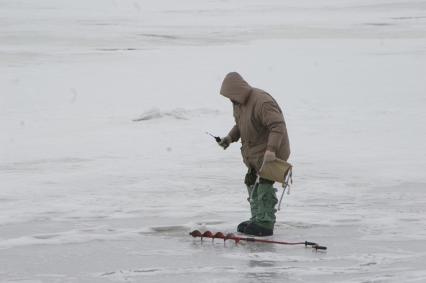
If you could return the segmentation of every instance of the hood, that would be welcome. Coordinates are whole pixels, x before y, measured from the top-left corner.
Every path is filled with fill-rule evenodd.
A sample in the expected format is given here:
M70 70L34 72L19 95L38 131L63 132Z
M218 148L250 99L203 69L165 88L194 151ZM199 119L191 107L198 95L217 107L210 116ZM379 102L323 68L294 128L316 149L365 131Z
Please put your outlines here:
M247 100L253 88L241 77L241 75L236 72L232 72L228 73L223 81L220 92L220 94L240 104L244 104Z

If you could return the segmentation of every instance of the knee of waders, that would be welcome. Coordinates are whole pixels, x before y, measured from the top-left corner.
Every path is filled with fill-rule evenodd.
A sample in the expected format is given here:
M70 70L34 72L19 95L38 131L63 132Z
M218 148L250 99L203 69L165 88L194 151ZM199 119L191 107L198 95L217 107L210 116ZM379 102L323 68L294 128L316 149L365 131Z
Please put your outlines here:
M247 173L246 173L244 182L248 187L251 186L255 185L257 178L257 173L255 169L251 168L250 168Z

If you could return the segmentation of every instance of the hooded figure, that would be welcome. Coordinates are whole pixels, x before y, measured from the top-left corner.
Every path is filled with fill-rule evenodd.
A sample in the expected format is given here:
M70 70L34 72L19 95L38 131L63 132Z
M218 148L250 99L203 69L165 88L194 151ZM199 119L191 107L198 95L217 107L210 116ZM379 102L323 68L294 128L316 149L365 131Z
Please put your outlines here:
M283 160L287 160L290 154L289 140L283 114L279 106L272 96L260 89L251 87L237 72L230 72L225 78L222 84L220 94L230 99L233 104L233 113L235 120L235 124L227 136L221 139L219 145L226 149L233 142L237 142L240 138L242 144L241 151L244 163L248 168L245 181L249 194L249 199L251 210L251 220L242 222L237 228L238 232L259 236L263 236L272 235L275 222L275 206L277 200L273 186L273 181L260 178L258 183L256 183L258 173L265 162L269 162L278 158Z

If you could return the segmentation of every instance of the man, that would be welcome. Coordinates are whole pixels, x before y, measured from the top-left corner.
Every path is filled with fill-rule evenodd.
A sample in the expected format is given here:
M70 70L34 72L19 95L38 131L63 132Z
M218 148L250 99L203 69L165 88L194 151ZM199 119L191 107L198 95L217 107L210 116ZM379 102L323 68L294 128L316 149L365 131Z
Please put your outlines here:
M263 90L251 87L237 72L230 72L225 78L221 87L220 94L230 99L233 105L233 113L236 123L227 136L221 139L219 145L225 149L233 142L237 141L241 138L242 145L241 150L243 160L248 169L245 180L249 195L249 201L251 209L251 220L242 222L238 225L237 230L242 233L259 236L268 236L273 234L274 229L277 198L273 186L273 181L268 180L261 178L257 182L257 176L263 164L278 159L287 160L290 154L289 141L286 126L282 112L276 101L267 93Z

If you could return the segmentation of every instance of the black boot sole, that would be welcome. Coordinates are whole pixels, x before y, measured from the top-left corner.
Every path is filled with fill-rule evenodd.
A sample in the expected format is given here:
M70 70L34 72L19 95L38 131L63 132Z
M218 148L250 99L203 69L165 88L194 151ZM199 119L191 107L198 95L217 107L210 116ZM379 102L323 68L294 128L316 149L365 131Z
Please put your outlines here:
M248 224L243 233L246 234L256 236L272 236L273 234L273 230L271 229L264 228L254 223L249 223L251 224Z

